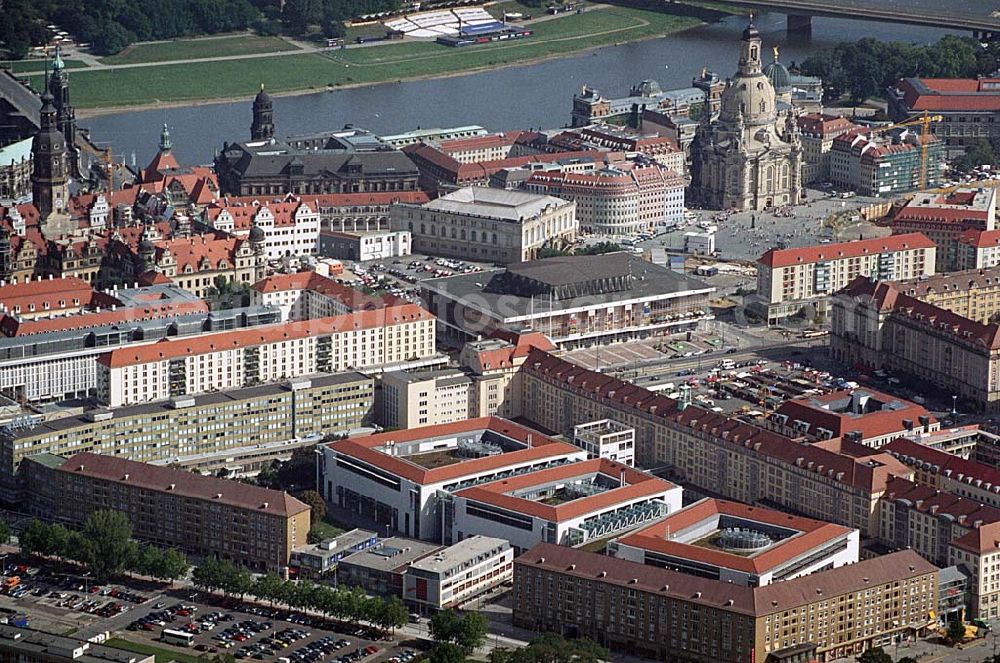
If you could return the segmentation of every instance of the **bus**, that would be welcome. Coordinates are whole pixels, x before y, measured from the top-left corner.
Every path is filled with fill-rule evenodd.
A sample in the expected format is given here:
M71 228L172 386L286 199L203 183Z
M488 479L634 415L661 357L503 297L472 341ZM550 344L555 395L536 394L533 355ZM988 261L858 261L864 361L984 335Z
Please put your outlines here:
M190 647L193 645L194 635L183 631L171 629L164 629L161 634L161 640L166 643L186 647Z

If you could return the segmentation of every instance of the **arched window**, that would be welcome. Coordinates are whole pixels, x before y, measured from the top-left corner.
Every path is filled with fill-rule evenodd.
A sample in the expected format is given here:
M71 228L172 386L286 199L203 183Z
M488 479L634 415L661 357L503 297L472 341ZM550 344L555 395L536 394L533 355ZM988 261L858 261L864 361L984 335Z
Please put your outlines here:
M420 233L423 235L427 233L425 224L421 223L420 226Z
M758 59L758 53L757 46L753 45L755 46L751 46L750 53L750 57L753 61L754 60Z
M464 241L465 239L466 241L466 232L464 228L460 230L460 239Z

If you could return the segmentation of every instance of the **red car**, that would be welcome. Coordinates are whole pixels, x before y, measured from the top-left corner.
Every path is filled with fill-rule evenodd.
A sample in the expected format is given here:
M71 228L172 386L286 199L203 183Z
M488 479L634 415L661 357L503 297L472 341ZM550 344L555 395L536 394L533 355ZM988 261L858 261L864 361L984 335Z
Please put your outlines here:
M100 586L95 585L91 587L90 586L89 592L90 594L94 594L99 592L101 588L100 587Z

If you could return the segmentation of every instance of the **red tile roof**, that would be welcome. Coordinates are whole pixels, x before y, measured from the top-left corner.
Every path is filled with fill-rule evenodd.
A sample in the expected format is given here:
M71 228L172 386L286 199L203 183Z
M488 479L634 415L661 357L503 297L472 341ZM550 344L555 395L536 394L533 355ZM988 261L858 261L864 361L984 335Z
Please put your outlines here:
M651 525L619 539L621 544L685 559L693 559L719 567L737 570L752 574L764 574L808 551L827 544L855 530L809 518L790 515L774 510L730 501L705 498ZM669 540L669 536L718 515L725 515L796 530L800 533L783 540L756 555L749 557L717 549Z
M557 523L605 510L632 500L660 495L674 487L671 483L620 463L601 458L572 463L475 486L455 493L457 497L488 504L514 512ZM622 475L626 485L556 505L552 505L508 494L512 492L559 481L569 481L575 478L599 472L617 481Z
M972 528L988 523L1000 522L1000 509L983 504L975 500L961 497L899 477L894 477L888 484L882 499L891 502L905 500L911 508L923 513L951 517L960 525Z
M821 596L831 599L892 582L937 573L938 569L912 550L905 550L833 569L759 587L744 587L595 553L550 543L540 543L515 560L515 576L534 567L569 578L579 578L587 583L598 583L618 586L736 613L757 617L781 613L813 603Z
M972 530L961 537L952 541L948 545L979 555L1000 552L1000 522L992 522Z
M96 297L101 298L87 282L75 277L64 277L5 284L0 287L0 307L7 311L19 310L21 314L51 312L90 306Z
M909 324L935 330L936 333L948 333L958 341L977 344L986 349L1000 349L1000 324L986 324L967 318L948 310L901 293L899 285L887 282L875 282L866 277L859 276L836 295L853 297L857 300L871 300L879 311L891 310L893 314L906 318Z
M276 274L265 278L250 286L255 290L264 294L277 292L300 291L306 290L316 292L330 298L337 300L352 310L372 310L384 307L391 304L402 304L404 300L397 300L391 297L387 298L374 297L345 285L339 283L314 271L306 271L289 274Z
M893 455L908 465L916 465L922 469L949 479L971 485L984 491L1000 494L1000 469L972 460L965 459L907 438L898 438L884 446L882 450Z
M776 414L786 415L788 419L787 426L791 426L796 419L810 424L809 435L818 436L817 429L822 428L831 431L833 437L839 437L851 432L858 432L866 440L895 433L902 434L906 431L903 420L909 420L912 429L919 426L918 418L926 415L931 423L937 423L936 418L922 406L893 396L866 388L846 392L838 391L816 396L787 400L776 410ZM872 399L883 404L895 404L895 408L858 414L834 411L828 408L833 403L850 399L855 392L868 394Z
M64 473L133 486L157 492L168 492L187 499L219 503L278 516L289 517L310 510L309 506L285 492L268 489L246 483L203 475L193 472L148 464L115 457L84 452L67 458L57 470Z
M143 307L122 307L115 310L107 310L47 318L28 320L20 320L10 315L4 315L0 320L0 332L9 337L25 336L42 333L59 332L86 329L116 324L125 326L133 321L170 318L197 313L207 313L210 309L204 301L183 301L164 304L153 304Z
M206 334L190 338L163 339L150 345L120 348L101 355L98 360L102 365L114 368L167 360L172 358L211 353L299 339L352 330L367 329L433 319L433 315L414 304L405 304L372 311L361 311L335 316Z
M522 370L560 384L591 399L645 416L662 419L678 427L691 428L733 445L752 449L757 453L828 477L835 481L856 487L870 493L881 493L890 476L911 474L909 469L890 455L872 449L867 456L843 454L816 444L802 443L775 432L692 405L680 411L675 400L609 376L589 370L540 350L532 350Z
M909 78L901 80L897 87L903 94L903 100L910 111L995 111L1000 110L1000 79L992 78L970 79L943 79L925 78L915 79Z
M910 233L878 238L787 249L770 249L757 260L759 264L772 268L777 268L809 263L870 255L877 255L881 253L917 249L929 249L935 247L934 242L921 233Z
M567 443L557 441L534 430L507 420L496 417L485 417L452 423L355 437L330 443L329 447L337 452L363 461L418 484L424 485L459 479L466 476L503 468L516 463L523 463L580 452L579 448ZM530 447L516 451L494 456L471 459L431 469L424 467L398 456L390 456L376 449L390 442L397 443L476 432L488 430L526 444L530 438Z
M202 234L154 242L159 263L165 251L169 251L176 261L177 275L184 275L190 266L190 273L223 269L222 264L226 264L225 270L235 268L237 252L245 240L234 236Z
M858 126L843 116L836 116L819 113L808 113L798 117L797 122L799 129L803 132L825 136L850 130Z
M959 235L957 242L976 248L983 248L1000 245L1000 229L991 231L975 230L968 230Z

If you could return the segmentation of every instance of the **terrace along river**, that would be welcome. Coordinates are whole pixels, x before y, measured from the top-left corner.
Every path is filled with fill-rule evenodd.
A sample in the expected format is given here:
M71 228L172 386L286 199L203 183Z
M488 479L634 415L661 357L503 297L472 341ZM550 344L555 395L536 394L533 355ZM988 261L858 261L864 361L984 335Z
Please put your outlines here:
M717 23L655 39L609 47L560 59L472 74L275 98L275 119L278 136L337 129L348 123L385 135L414 129L478 124L492 131L520 128L554 128L569 123L573 95L584 83L611 97L624 96L631 85L645 79L656 79L664 89L686 87L703 66L727 78L736 68L739 38L747 19L733 15ZM83 119L80 124L91 129L95 141L112 141L117 160L134 154L139 165L144 166L154 155L162 123L169 124L176 158L184 164L210 163L224 141L248 140L251 117L250 100L240 102L123 112ZM772 13L757 18L766 46L781 45L784 64L803 59L814 51L867 36L879 39L926 43L938 40L947 30L841 19L814 18L811 39L785 34L785 15ZM967 0L935 0L960 3Z

